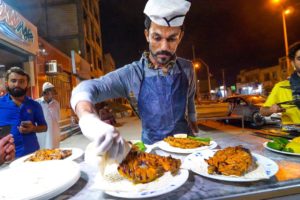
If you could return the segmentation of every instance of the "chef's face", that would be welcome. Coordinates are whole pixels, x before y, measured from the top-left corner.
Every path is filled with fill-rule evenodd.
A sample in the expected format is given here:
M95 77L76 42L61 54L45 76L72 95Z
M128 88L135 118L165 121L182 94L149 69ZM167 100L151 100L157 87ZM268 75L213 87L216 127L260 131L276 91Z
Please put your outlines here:
M150 56L150 58L154 65L164 66L166 64L172 59L181 40L184 32L182 31L181 27L173 27L161 26L151 22L151 25L149 30L145 30L145 35L146 39L149 44Z
M294 66L296 71L297 71L298 75L300 75L300 50L298 50L295 55L295 57L291 62L293 66Z
M8 77L8 79L6 83L6 88L9 94L14 97L21 97L26 95L26 93L28 85L28 81L27 77L13 72Z

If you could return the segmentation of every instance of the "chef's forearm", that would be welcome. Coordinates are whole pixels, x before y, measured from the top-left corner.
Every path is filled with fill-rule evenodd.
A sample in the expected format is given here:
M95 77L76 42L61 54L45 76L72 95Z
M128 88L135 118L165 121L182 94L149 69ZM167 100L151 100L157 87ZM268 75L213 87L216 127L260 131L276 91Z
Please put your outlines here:
M91 102L85 101L81 101L79 102L78 102L75 108L75 112L80 119L84 114L97 113L94 106Z

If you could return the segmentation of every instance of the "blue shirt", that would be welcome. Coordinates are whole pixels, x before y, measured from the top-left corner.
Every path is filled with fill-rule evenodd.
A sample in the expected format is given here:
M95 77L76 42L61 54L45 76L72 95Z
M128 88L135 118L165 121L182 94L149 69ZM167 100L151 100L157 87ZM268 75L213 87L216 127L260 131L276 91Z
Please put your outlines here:
M39 149L39 145L37 139L36 133L34 132L23 134L19 132L18 128L22 121L31 121L35 125L47 125L43 113L42 109L39 103L30 98L26 96L22 104L18 106L14 103L8 93L7 95L0 97L0 126L7 125L11 125L11 133L13 134L16 150L16 157L20 157L26 155L35 151Z
M134 62L107 74L97 79L87 80L80 83L72 92L71 105L74 110L76 105L80 101L88 101L94 103L101 102L107 100L107 99L123 97L128 99L131 104L137 112L137 106L134 106L137 104L143 77L160 76L166 76L161 69L153 69L148 67L148 60L143 56L140 60ZM189 120L195 122L196 120L196 111L194 102L194 98L196 89L196 84L194 70L191 61L186 60L182 58L177 58L174 66L170 69L168 73L171 74L180 73L180 70L177 64L179 62L181 67L183 71L186 75L189 83L187 95L188 102L187 103L186 113Z

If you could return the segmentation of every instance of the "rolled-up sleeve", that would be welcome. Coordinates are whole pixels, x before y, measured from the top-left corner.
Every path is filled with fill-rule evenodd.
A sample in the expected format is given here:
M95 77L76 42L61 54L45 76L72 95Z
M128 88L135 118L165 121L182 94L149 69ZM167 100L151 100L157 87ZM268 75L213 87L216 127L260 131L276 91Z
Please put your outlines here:
M128 91L127 89L129 85L130 79L131 74L129 68L125 66L125 67L119 69L115 71L109 73L97 79L87 80L83 81L73 89L72 94L71 101L71 105L74 111L78 102L83 101L88 101L94 104L98 102L104 101L108 99L122 97L127 97Z

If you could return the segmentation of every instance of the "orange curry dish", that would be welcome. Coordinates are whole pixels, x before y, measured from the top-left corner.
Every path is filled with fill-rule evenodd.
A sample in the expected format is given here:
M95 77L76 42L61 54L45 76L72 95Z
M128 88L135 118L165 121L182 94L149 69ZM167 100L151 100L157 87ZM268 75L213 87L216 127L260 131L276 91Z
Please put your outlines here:
M230 176L228 175L242 176L247 173L257 168L257 165L255 161L249 150L241 146L237 146L235 147L228 147L224 149L220 150L219 150L215 153L213 157L209 157L211 158L205 160L208 164L208 173L211 174L220 174Z
M34 162L50 160L61 160L66 158L72 155L72 150L53 149L52 149L43 149L36 151L36 152L24 161L24 162L29 161Z
M165 157L153 154L142 152L134 148L133 147L127 156L118 167L118 172L124 177L128 179L134 183L147 183L152 181L162 176L165 172L170 171L172 175L176 175L179 169L181 164L181 160L172 158L171 156Z
M184 149L189 149L196 148L204 146L207 146L211 143L209 142L196 140L189 138L178 138L171 136L167 136L169 137L164 138L164 141L168 143L170 145L174 147L176 147Z

